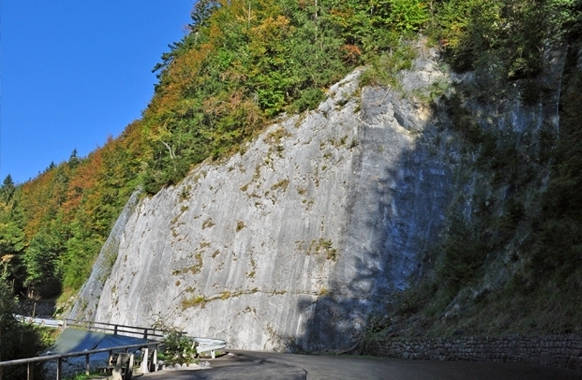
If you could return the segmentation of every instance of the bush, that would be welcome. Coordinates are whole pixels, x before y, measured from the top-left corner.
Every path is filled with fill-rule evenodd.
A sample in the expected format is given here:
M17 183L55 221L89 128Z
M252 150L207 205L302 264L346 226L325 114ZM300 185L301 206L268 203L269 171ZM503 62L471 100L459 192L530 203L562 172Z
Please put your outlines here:
M0 278L0 360L5 361L35 356L47 347L48 341L42 339L38 329L32 325L19 323L14 316L16 309L16 301L9 288ZM2 375L2 379L7 380L17 380L26 378L26 366L15 366L11 367L4 367ZM42 379L41 375L42 371L41 365L33 368L35 378Z
M194 341L186 336L183 332L173 329L163 338L163 351L161 354L161 358L165 364L190 364L196 362L197 352Z

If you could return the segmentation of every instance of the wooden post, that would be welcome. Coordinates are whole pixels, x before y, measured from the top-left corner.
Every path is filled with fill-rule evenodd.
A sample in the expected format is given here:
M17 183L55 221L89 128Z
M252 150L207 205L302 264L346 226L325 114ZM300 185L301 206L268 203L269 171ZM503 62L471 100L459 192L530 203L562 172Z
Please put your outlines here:
M146 328L144 328L144 332L143 339L147 339L148 333L148 329Z
M143 348L142 349L142 361L140 367L141 372L144 373L149 373L149 366L148 362L149 358L149 348L147 347Z
M117 335L118 329L118 325L116 325L118 324L114 325L114 329L113 334L116 335Z
M32 380L33 378L33 372L32 363L27 363L27 380Z

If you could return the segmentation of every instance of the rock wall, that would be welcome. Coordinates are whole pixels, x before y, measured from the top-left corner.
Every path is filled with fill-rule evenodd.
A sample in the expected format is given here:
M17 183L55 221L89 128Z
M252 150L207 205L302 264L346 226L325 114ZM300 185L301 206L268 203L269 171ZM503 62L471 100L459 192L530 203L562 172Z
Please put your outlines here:
M480 361L509 362L521 362L582 371L582 335L569 335L524 336L472 337L430 338L397 338L382 340L372 340L366 343L365 352L369 354L408 359L429 360L457 360Z
M358 86L359 70L329 89L329 98L315 111L280 119L240 152L221 163L202 163L178 186L166 188L153 197L143 198L125 223L119 241L117 260L105 282L102 275L93 275L85 289L103 289L88 299L82 293L71 317L142 326L161 322L186 330L190 335L224 338L232 348L260 350L348 351L357 346L363 336L369 311L387 299L394 290L405 288L408 278L420 268L422 250L427 242L435 239L442 224L450 192L450 170L443 160L444 153L425 141L433 125L431 112L412 97L402 97L402 91ZM416 61L417 69L403 76L404 90L419 92L446 77L436 69L434 54Z

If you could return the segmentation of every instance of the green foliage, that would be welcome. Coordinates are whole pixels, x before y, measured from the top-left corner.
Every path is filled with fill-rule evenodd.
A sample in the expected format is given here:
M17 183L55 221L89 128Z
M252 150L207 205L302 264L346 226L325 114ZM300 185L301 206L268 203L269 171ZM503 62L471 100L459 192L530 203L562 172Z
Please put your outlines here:
M308 89L300 90L298 98L288 109L293 112L302 112L307 110L316 108L324 99L325 95L321 89L317 88L306 88Z
M16 189L9 191L10 195L6 198L4 203L0 201L0 263L2 266L0 269L0 279L14 283L14 290L17 292L21 290L26 275L22 260L22 254L25 248L25 235L23 229L23 223L24 223L22 210L18 205L17 201L12 198L15 197ZM1 191L5 194L8 193Z
M474 70L470 85L457 86L444 102L455 138L459 141L459 159L455 179L457 196L451 206L437 250L441 253L433 268L425 268L430 273L397 301L395 314L414 320L408 333L447 334L460 331L470 334L529 333L567 333L580 331L580 312L576 306L582 286L582 202L578 190L582 185L581 146L579 94L582 89L582 75L579 68L580 35L579 28L580 1L504 1L443 1L437 19L447 60L458 70ZM516 94L533 115L539 107L555 100L559 90L559 104L552 105L559 113L559 123L552 110L546 109L543 120L532 120L528 126L515 126L505 117L476 117L476 109L495 110L501 115L505 112L504 100ZM549 55L562 58L563 47L569 45L563 71L548 73L562 75L561 83L548 83L546 63Z
M582 89L582 73L576 69L578 52L580 42L570 48L566 71L567 75L565 79L562 99L562 109L559 135L552 153L552 175L547 189L542 196L541 203L543 218L535 226L536 232L540 239L539 244L535 245L531 265L537 276L551 273L558 278L564 278L570 276L582 266L582 196L579 190L582 185L582 133L579 127L582 114L579 104L579 94Z
M444 2L437 15L438 23L440 27L440 39L448 53L448 59L455 69L463 71L472 69L485 70L491 63L488 58L491 52L501 59L506 77L510 79L531 78L540 73L544 50L539 47L549 44L560 43L576 18L574 10L575 0L509 0L450 0Z
M376 56L370 61L370 66L362 75L361 81L363 85L373 85L394 86L398 86L397 75L401 70L408 70L412 68L412 62L416 55L416 53L409 44L402 44L389 52Z
M333 6L330 13L330 17L333 23L341 30L341 34L348 44L360 46L366 51L371 52L381 51L397 45L399 38L407 33L417 31L429 20L429 14L424 2L416 0L390 0L360 1L356 0L346 1L337 1L332 1Z
M33 237L24 256L24 262L26 266L27 274L27 279L25 283L31 290L31 294L35 294L44 297L49 298L59 294L60 290L59 256L62 249L59 245L61 243L57 241L47 231L42 230Z
M41 336L43 332L31 325L19 323L13 316L17 309L17 304L11 290L6 284L3 279L0 279L0 361L19 359L27 357L35 356L47 347ZM26 368L22 366L15 366L3 368L3 379L12 380L17 380L26 378ZM35 378L42 378L42 368L35 366L33 368Z
M2 186L0 188L0 200L4 202L4 203L8 203L11 201L16 189L15 185L10 175L6 175L8 176L4 179Z
M144 153L139 135L140 130L134 122L118 139L109 139L106 145L92 153L86 158L80 158L74 150L69 160L58 165L53 165L37 178L21 185L15 185L8 176L0 190L0 256L4 278L12 283L14 294L25 294L32 297L53 297L59 294L64 285L70 292L78 289L89 275L93 262L113 223L130 194L136 188L140 163L137 157Z
M389 2L390 8L390 14L387 18L388 24L398 31L417 31L429 20L429 15L425 3L417 0L393 0Z
M197 354L195 343L192 339L188 338L184 333L176 330L171 330L168 334L164 336L163 343L163 350L160 357L164 362L164 364L189 364L197 362L196 358Z
M325 0L316 2L289 0L279 2L264 0L251 3L239 0L212 7L209 13L194 11L193 16L202 18L203 22L195 22L195 31L173 47L173 51L164 57L161 65L160 82L153 100L144 115L144 135L152 153L152 159L147 162L144 179L146 192L155 193L164 185L174 184L181 180L192 166L210 157L216 159L236 150L238 145L262 129L266 122L284 112L299 112L316 107L324 95L323 89L338 80L367 56L398 46L401 36L419 30L428 20L429 15L425 3L415 0L349 1Z
M476 273L482 265L487 255L487 248L482 239L478 234L474 226L473 222L462 217L457 214L452 214L448 219L448 224L443 241L443 255L441 260L437 267L437 275L443 280L446 285L455 290L459 289L474 279Z
M63 379L66 380L92 380L100 378L102 378L103 373L102 371L98 372L96 371L87 375L84 373L80 373L73 375L64 377Z

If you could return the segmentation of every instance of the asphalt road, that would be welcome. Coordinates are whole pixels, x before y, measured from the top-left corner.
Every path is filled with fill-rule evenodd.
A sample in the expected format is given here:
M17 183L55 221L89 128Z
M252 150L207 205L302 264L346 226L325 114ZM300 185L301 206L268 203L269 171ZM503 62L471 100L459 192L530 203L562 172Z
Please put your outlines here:
M393 359L347 356L318 356L242 351L233 351L226 355L209 362L213 368L202 370L164 371L143 375L142 379L177 380L210 379L215 380L237 379L246 380L278 379L282 380L351 379L420 380L582 380L582 373L531 365L511 363L467 362L411 361Z

